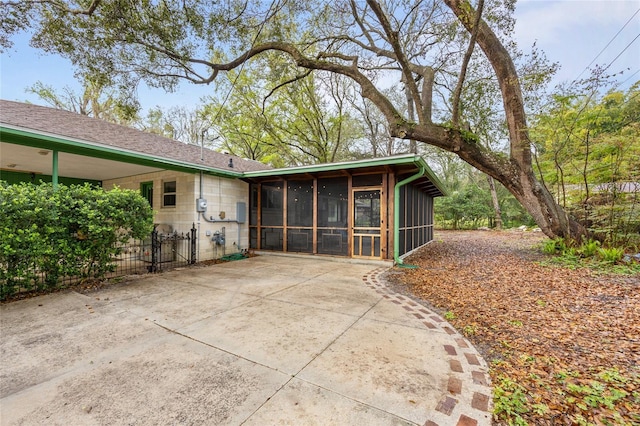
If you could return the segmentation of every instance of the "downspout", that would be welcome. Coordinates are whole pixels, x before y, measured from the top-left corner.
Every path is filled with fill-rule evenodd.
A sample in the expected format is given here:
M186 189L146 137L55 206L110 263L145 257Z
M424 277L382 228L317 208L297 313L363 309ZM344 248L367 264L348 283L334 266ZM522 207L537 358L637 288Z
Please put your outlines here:
M425 166L420 166L420 170L415 174L397 183L394 188L394 253L393 251L395 265L407 268L416 268L415 265L404 264L404 262L399 255L399 235L400 213L400 188L405 185L410 183L423 176L426 171Z

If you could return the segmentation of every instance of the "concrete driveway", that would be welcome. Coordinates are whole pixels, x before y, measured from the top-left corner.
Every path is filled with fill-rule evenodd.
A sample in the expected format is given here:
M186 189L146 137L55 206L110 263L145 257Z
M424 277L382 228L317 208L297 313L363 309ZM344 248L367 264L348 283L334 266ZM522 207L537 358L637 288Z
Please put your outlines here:
M388 268L308 257L261 256L207 267L193 267L131 280L85 295L69 291L1 305L0 420L1 425L241 425L290 424L297 425L490 425L490 394L486 365L471 345L438 316L421 305L386 288L381 274Z

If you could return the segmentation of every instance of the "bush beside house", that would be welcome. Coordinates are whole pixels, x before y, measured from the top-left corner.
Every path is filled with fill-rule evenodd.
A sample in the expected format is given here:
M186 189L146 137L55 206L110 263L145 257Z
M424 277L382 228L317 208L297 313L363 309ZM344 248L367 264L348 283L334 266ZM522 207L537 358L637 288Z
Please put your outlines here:
M0 300L21 289L42 289L56 286L60 277L73 276L84 278L101 278L113 268L112 259L119 253L121 245L133 238L140 239L149 235L153 228L153 212L147 201L136 191L115 188L108 191L87 184L67 186L61 184L55 191L51 184L34 185L27 183L11 185L0 180L0 232L2 239L0 246Z

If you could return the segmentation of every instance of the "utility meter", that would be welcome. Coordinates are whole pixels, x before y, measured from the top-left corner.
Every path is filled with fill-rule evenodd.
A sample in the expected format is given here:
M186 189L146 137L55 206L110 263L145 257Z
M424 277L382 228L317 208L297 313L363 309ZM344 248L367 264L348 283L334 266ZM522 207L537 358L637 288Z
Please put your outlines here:
M196 208L197 212L205 212L207 209L207 200L202 198L200 198L196 200Z

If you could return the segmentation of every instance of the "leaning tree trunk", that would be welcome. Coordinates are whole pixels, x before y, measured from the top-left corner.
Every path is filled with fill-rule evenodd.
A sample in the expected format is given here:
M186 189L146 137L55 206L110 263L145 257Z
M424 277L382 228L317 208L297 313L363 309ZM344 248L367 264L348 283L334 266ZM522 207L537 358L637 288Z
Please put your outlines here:
M488 174L500 181L520 201L543 231L550 237L565 237L579 239L586 235L587 229L568 214L553 198L549 191L537 180L532 165L531 144L527 125L523 99L517 71L510 55L499 39L484 20L479 20L479 26L474 28L477 13L467 0L445 0L446 4L454 13L470 34L475 34L477 42L493 67L500 86L509 134L510 143L509 164L510 172L505 173L515 180L505 182L498 170L488 167ZM490 157L496 157L495 153L486 153ZM469 160L461 155L464 160Z
M404 77L412 92L415 103L422 108L418 111L419 124L402 119L391 102L380 93L371 82L352 68L338 71L350 76L362 86L362 94L378 106L389 122L390 134L395 137L427 143L457 154L463 160L502 183L515 197L531 215L546 236L580 239L587 234L587 229L569 215L554 199L548 189L537 180L532 164L532 154L519 78L513 60L496 35L484 20L476 20L476 12L467 0L444 0L470 34L475 34L477 42L494 69L501 91L507 126L509 131L510 149L508 157L482 146L475 135L458 127L447 127L433 124L427 112L431 107L411 84L413 79ZM411 65L403 54L398 37L379 4L373 0L367 0L368 4L379 19L405 75L414 72L420 73L422 69ZM478 28L474 29L474 22L479 22Z

